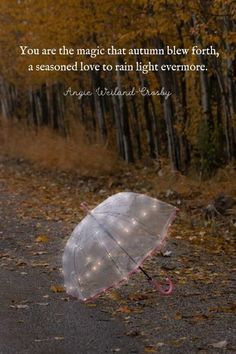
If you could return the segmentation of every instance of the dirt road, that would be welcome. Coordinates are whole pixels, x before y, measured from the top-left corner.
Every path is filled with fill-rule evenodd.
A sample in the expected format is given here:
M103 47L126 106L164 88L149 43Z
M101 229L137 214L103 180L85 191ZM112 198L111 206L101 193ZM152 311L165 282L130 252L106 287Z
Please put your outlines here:
M232 240L208 235L207 230L198 228L191 228L178 221L172 230L165 257L160 254L146 262L145 266L156 278L170 275L175 283L175 294L170 297L162 297L150 288L141 274L135 274L125 286L106 295L93 302L83 304L68 297L63 288L63 280L61 276L61 258L65 241L77 222L82 217L78 206L83 198L95 203L104 198L106 192L91 193L87 188L88 184L97 182L69 179L65 176L38 170L23 162L1 159L0 255L1 269L0 354L43 354L48 353L63 354L110 353L114 352L127 353L148 353L179 354L236 352L235 289L235 255ZM112 194L115 190L110 189L107 193Z

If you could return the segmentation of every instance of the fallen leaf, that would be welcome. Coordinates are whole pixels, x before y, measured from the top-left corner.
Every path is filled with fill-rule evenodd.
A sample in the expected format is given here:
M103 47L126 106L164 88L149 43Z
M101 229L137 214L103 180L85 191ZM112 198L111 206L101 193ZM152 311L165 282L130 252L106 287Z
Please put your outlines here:
M163 257L170 257L172 253L172 251L170 251L166 250L166 251L161 253Z
M66 301L66 302L69 301L69 297L62 297L61 300Z
M96 307L97 305L94 303L87 303L86 306L92 308Z
M11 308L22 309L27 309L30 307L27 305L20 304L18 305L10 305Z
M120 301L122 298L119 292L117 291L113 291L107 294L109 298L116 301Z
M127 306L121 306L123 307L119 307L117 310L117 312L126 313L130 313L131 311L131 309Z
M40 342L50 340L47 338L43 339L36 339L33 341L37 342Z
M119 348L113 348L112 347L111 352L120 352L121 349Z
M48 306L50 304L48 303L37 303L37 305L42 306Z
M140 331L136 330L133 330L129 331L125 334L128 336L133 336L131 337L139 336L140 335Z
M65 291L65 288L63 286L59 285L52 285L50 288L51 291L55 293L60 293Z
M146 294L136 293L135 294L131 294L129 295L129 299L133 301L139 301L143 300L148 299L148 296Z
M174 317L174 320L181 320L182 319L182 315L180 313L176 313Z
M191 322L197 323L200 322L207 320L209 317L207 315L203 314L196 314L198 315L194 315L191 319Z
M230 313L235 313L236 309L236 304L233 303L228 306L223 306L219 307L219 312Z
M41 235L37 237L35 241L37 243L47 243L49 240L48 236L44 235Z
M9 254L5 253L1 253L0 256L0 258L11 258Z
M39 251L37 252L32 252L33 255L41 255L48 254L48 252L44 251Z
M226 340L222 340L224 341L221 341L214 343L211 344L209 345L215 348L223 349L227 347L227 342Z
M49 263L45 262L41 262L35 263L34 261L31 265L33 266L31 267L48 267L49 265Z
M135 313L139 313L137 314L143 313L143 308L139 307L134 308L132 311Z
M124 317L125 322L126 321L129 321L131 317L132 316L128 316Z
M178 347L182 345L182 341L186 339L186 337L182 337L177 339L171 340L171 342L174 346Z
M158 351L152 346L148 346L146 347L145 348L145 352L148 353L154 353Z
M156 345L157 347L161 347L165 345L166 344L162 342L158 342Z
M18 260L20 261L17 261L16 266L18 266L18 267L27 265L28 264L24 261L22 260Z

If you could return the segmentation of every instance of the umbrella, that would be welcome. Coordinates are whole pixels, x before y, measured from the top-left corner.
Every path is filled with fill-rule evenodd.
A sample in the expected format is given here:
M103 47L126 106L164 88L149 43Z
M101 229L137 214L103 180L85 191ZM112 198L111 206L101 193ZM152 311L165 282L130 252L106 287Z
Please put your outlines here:
M144 273L151 285L159 290L162 294L170 294L172 291L172 283L170 279L166 279L169 286L166 290L162 289L160 285L154 281L142 267L143 261L155 251L160 250L167 236L168 229L175 216L176 208L166 203L142 194L130 192L121 192L108 198L92 210L89 210L86 204L82 203L83 209L87 212L87 216L77 225L67 243L63 255L63 270L65 286L67 293L84 301L95 297L109 288L117 286L128 279L129 275L135 271L140 270Z

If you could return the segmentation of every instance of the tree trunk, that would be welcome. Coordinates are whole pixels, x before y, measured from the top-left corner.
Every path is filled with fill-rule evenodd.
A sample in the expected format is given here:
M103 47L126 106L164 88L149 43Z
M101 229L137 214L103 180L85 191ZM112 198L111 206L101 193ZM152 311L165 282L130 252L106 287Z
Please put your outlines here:
M122 134L124 150L124 153L125 161L130 162L134 162L133 149L132 145L130 129L129 118L127 103L125 98L122 94L118 96L119 108L120 118ZM120 91L122 91L122 89L121 76L122 76L121 72L117 71L116 80L117 78L117 86ZM120 60L117 64L119 64L123 63L121 59Z
M99 130L103 141L105 144L107 137L107 131L104 114L102 102L103 97L101 95L100 97L96 94L94 94L95 111L96 111L98 123ZM92 81L94 90L99 87L102 87L102 83L101 81L98 73L92 72Z
M179 147L176 139L176 135L174 127L174 109L171 96L167 99L164 99L163 102L164 117L166 125L166 129L168 145L168 150L171 166L173 170L179 170L179 155L178 151ZM174 81L173 74L168 72L158 71L160 72L156 72L156 76L158 81L160 81L162 87L167 91L174 93L172 83ZM157 56L157 62L160 67L166 60L161 56ZM157 48L163 48L163 44L159 37L156 41L157 45Z

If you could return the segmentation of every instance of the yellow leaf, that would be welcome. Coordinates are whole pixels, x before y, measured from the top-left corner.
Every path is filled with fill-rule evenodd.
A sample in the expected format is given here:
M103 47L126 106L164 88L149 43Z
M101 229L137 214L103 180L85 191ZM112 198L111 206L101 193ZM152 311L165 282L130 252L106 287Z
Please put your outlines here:
M93 308L97 306L95 303L87 303L86 306L90 308Z
M182 315L180 313L176 313L174 317L174 320L181 320L182 319Z
M47 243L49 240L48 236L44 235L41 235L37 237L36 240L37 243Z
M208 319L209 317L207 315L203 314L197 314L193 316L192 315L191 322L196 323L204 321Z
M135 294L131 294L129 295L129 299L133 301L139 301L148 299L148 296L146 294L136 293Z
M35 263L37 262L33 262L31 263L32 267L48 267L49 265L49 263L45 262L39 262Z
M65 291L64 287L60 285L52 285L50 289L52 292L56 293L60 293Z
M118 308L117 312L126 313L130 313L131 311L131 309L127 306L123 306L119 308Z
M145 348L145 352L148 353L153 353L157 352L155 348L152 346L148 346Z
M108 292L108 297L113 300L118 301L120 301L122 298L119 292L117 291L113 291L109 293Z

